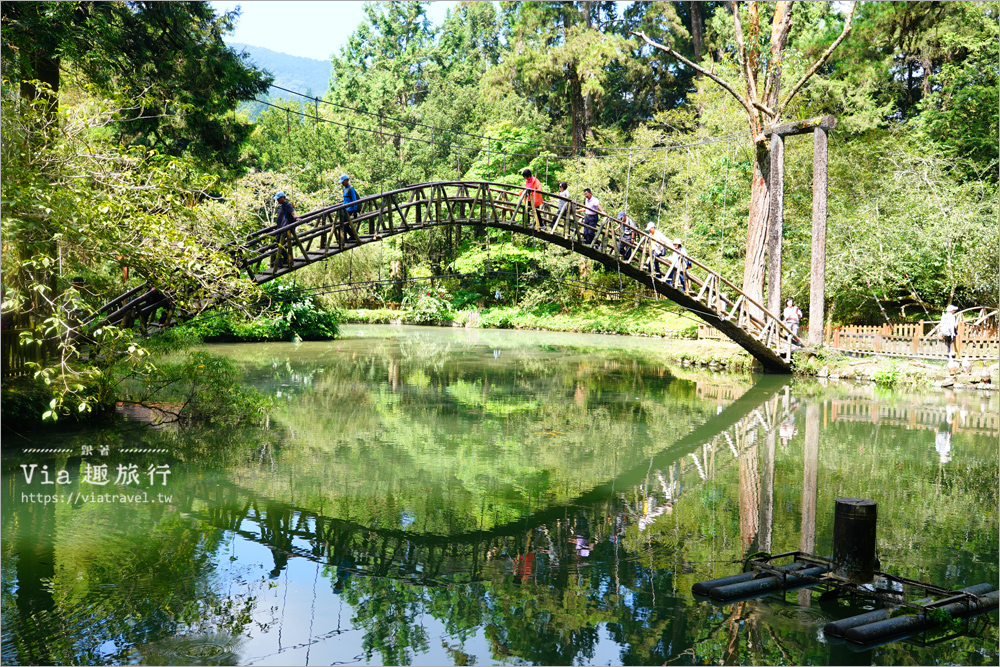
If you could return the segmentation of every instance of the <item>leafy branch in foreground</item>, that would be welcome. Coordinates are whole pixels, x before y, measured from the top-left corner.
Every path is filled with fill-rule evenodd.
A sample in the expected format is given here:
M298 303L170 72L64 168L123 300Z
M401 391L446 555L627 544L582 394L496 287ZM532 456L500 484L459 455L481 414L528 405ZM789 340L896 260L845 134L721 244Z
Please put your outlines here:
M99 98L90 98L54 119L42 96L33 100L19 97L10 81L2 82L2 129L4 140L0 149L0 177L3 183L2 216L4 283L2 310L21 331L21 345L41 346L46 361L34 363L35 376L49 394L46 418L108 410L116 403L121 375L156 374L156 366L134 332L109 326L84 326L106 299L146 280L185 309L199 310L211 294L238 308L257 293L257 287L240 275L223 249L223 241L205 230L205 211L199 205L216 178L198 171L190 160L166 156L145 148L121 146L108 140L103 128L123 110Z

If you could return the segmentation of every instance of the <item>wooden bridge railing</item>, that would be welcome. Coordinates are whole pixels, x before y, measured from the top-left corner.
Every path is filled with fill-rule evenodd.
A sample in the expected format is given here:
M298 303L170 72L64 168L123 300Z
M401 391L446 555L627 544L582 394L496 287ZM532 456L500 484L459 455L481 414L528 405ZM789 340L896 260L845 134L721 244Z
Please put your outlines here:
M499 183L454 181L419 184L368 196L353 203L360 208L354 216L348 216L342 203L303 215L291 226L266 228L250 235L245 243L226 248L238 267L259 284L361 245L401 233L442 225L488 226L526 234L560 245L603 263L608 268L623 273L685 307L745 348L769 370L788 373L791 350L799 341L775 315L716 272L692 258L661 246L642 231L634 228L631 241L623 241L620 221L607 215L599 215L596 228L587 227L576 202L545 192L546 202L536 209L523 187ZM105 307L105 322L127 322L137 318L143 325L159 311L171 307L170 299L148 285L131 291Z

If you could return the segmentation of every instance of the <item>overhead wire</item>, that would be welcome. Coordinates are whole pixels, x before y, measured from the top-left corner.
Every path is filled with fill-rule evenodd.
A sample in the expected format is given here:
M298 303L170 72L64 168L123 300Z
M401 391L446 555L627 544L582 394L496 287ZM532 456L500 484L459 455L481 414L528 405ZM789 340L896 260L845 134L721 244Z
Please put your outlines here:
M270 87L319 103L348 110L358 114L382 118L412 127L421 127L460 136L466 136L488 141L503 142L540 148L554 148L576 150L576 146L571 145L549 144L508 139L502 140L498 138L436 126L418 121L408 120L373 112L343 104L317 98L297 91L272 84ZM662 147L639 148L627 146L589 146L588 150L626 151L637 150L647 150L651 151L662 150ZM749 135L749 131L740 131L724 137ZM256 100L264 105L270 103L260 100Z
M718 137L709 138L690 143L648 147L588 147L588 151L643 151L650 152L675 150L684 148L688 149L699 146L727 142L737 137L745 136L747 132L738 132ZM305 118L346 128L349 134L351 130L381 135L381 131L318 116L263 100L255 100L259 104ZM399 139L431 145L441 146L456 150L482 151L482 147L472 147L450 142L445 142L400 134ZM519 153L487 149L487 151L504 155L506 164L506 158L535 158L539 156L539 152L529 153ZM570 160L579 158L571 154L567 155L552 154L547 157L558 160ZM616 157L612 155L590 155L587 159L606 159ZM544 144L534 144L540 148L557 146ZM510 141L506 143L526 144L526 142ZM487 140L501 142L501 140L486 137ZM562 148L573 148L569 146L558 146ZM452 132L457 135L467 133Z

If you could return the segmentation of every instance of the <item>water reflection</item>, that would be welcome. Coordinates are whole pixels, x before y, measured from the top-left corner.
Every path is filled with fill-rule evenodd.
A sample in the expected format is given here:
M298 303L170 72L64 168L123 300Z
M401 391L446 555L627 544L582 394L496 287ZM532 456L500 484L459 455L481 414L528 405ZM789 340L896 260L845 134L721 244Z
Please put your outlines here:
M172 431L99 433L111 450L107 463L133 462L119 450L137 441L171 450L171 501L145 505L49 504L22 502L20 494L32 490L16 466L43 461L29 454L5 454L3 511L3 662L8 663L284 664L369 663L696 664L807 664L995 661L996 630L933 650L898 643L858 656L816 637L828 619L852 614L852 608L814 598L808 591L717 608L691 599L691 583L738 570L734 562L755 551L829 551L834 497L867 496L880 502L879 549L885 569L955 587L997 579L996 397L878 394L864 387L831 389L766 377L755 382L668 370L652 343L643 349L593 349L584 337L367 329L365 337L325 345L231 347L254 383L280 395L285 405L265 430L235 433ZM90 432L49 443L76 451L99 436ZM80 466L87 456L45 458L51 469ZM942 464L937 446L943 423L949 431L950 461Z

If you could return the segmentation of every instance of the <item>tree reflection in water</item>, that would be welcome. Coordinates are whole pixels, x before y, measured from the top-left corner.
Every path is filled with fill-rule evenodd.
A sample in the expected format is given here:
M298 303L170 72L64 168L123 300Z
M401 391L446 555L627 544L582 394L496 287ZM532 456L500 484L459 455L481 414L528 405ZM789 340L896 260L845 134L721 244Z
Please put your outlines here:
M989 660L997 637L994 623L977 639L960 638L934 650L898 643L859 655L816 640L827 619L851 615L853 607L817 599L807 591L718 607L692 600L693 582L738 571L738 561L753 550L829 552L834 497L867 496L880 502L879 556L899 574L956 586L996 580L997 522L995 400L946 409L936 397L881 397L861 390L680 378L639 357L616 353L532 355L507 348L487 367L470 363L466 346L404 342L360 348L318 366L248 360L259 381L291 397L266 432L218 434L163 430L143 436L150 444L169 446L175 467L171 506L45 506L18 501L26 486L16 473L19 459L5 456L3 511L3 662L8 663L245 663L268 658L282 662L357 660L399 664L416 662L570 664L612 661L624 664L819 664ZM934 425L951 418L952 459L943 465L934 447Z

